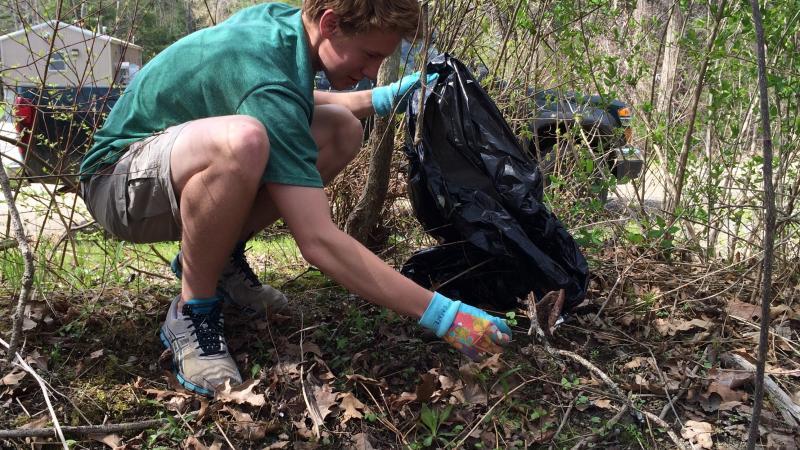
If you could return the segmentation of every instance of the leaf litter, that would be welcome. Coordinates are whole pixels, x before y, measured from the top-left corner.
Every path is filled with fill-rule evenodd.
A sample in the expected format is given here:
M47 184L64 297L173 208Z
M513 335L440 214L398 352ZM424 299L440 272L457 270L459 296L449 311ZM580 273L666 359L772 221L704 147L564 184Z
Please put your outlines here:
M169 448L226 448L228 439L238 448L425 448L424 442L463 442L464 447L519 448L540 446L572 447L588 435L599 433L625 403L584 368L569 360L554 360L526 335L529 322L524 307L517 312L514 341L504 353L478 363L470 362L409 320L384 312L337 289L288 288L293 305L304 310L280 321L226 319L233 353L246 380L241 386L222 385L212 401L183 390L169 370L171 359L167 353L156 363L161 346L155 333L143 334L144 330L157 329L170 294L156 288L134 295L112 291L100 296L50 298L53 310L37 307L28 317L35 325L27 343L27 360L73 403L61 401L59 408L77 425L134 421L169 416L171 425L147 432L97 436L110 448L142 449L149 440ZM612 289L617 270L602 267L595 271L587 301L561 326L553 330L552 344L586 357L636 399L638 407L663 417L680 437L700 448L735 448L744 440L752 401L752 375L723 366L718 357L727 351L755 355L752 324L759 317L746 282L730 290L732 277L723 271L694 286L680 282L699 272L692 265L672 266L657 258L645 259L616 250L616 261L637 260L637 269L628 271L624 289L617 289L599 317L594 317ZM770 314L785 339L772 338L768 371L798 403L800 396L800 366L797 349L800 310L789 292L777 292ZM26 415L43 412L42 395L32 378L10 367L0 374L0 403L4 408L3 428L47 426L46 414L35 421ZM600 447L629 448L673 448L668 437L632 414L626 414L600 439ZM762 441L766 448L796 448L797 431L786 428L770 402L765 402ZM83 323L77 306L94 298L92 321ZM429 410L437 421L422 423L422 410ZM130 306L115 304L115 296L125 296ZM137 345L130 345L130 336L137 336Z

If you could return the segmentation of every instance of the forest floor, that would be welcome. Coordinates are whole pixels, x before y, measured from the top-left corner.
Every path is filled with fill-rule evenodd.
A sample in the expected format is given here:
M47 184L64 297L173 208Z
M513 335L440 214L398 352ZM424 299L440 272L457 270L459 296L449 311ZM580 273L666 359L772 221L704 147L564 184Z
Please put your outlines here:
M251 263L269 283L288 293L291 313L268 320L245 320L230 314L225 317L230 347L246 383L223 388L214 400L191 394L178 385L157 334L169 301L179 288L164 262L126 271L116 284L87 283L85 288L38 289L26 314L23 356L47 383L50 399L61 426L107 425L163 419L163 423L132 431L96 430L95 434L67 434L73 448L297 448L501 448L741 448L746 438L753 398L753 375L731 362L737 358L754 362L759 321L758 260L746 259L727 265L698 261L687 252L647 250L611 243L588 254L593 274L587 299L554 331L548 347L539 337L531 336L528 304L510 314L514 338L503 354L478 363L471 362L415 323L349 294L315 270L307 270L295 249L285 251L279 263L274 252L254 249L248 253ZM795 274L776 276L767 373L798 409L800 399L800 293ZM31 374L7 365L0 374L0 430L51 428L52 422L41 388ZM794 419L768 395L761 420L761 445L770 449L794 449L800 442ZM0 438L0 448L51 448L60 444L55 437ZM6 283L0 304L0 317L9 318L16 296L12 283ZM0 333L7 340L11 320L1 320ZM105 280L100 272L86 276Z

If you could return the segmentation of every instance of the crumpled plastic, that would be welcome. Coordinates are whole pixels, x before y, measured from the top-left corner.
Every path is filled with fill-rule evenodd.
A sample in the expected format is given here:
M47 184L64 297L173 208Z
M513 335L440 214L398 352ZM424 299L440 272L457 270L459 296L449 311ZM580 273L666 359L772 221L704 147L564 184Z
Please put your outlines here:
M588 265L576 242L557 218L543 203L543 179L534 159L523 151L517 139L492 100L461 62L445 53L428 62L427 73L440 73L437 82L426 89L417 89L408 103L405 153L409 161L408 192L415 215L425 229L440 245L416 252L403 266L402 273L423 286L474 305L485 305L502 310L512 309L532 291L538 300L551 291L565 289L564 312L582 302L586 294L589 274ZM421 142L414 144L419 112L419 95L426 95L423 114Z

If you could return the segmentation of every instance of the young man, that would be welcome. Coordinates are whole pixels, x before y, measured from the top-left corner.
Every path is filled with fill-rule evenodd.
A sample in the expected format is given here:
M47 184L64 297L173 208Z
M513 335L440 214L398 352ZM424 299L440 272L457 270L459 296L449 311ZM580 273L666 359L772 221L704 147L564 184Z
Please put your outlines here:
M426 290L405 278L333 224L323 186L344 168L361 148L362 130L359 119L375 113L386 116L419 81L419 73L371 91L341 93L313 92L314 72L323 70L335 89L347 89L365 76L375 80L381 62L396 49L402 37L413 35L418 23L418 0L305 0L302 11L276 2L247 8L218 25L189 35L167 48L144 67L114 107L82 165L82 195L95 219L114 235L133 242L180 240L183 248L172 266L181 281L181 293L173 299L161 330L161 341L173 351L177 377L186 388L209 396L226 378L237 384L242 379L224 341L221 302L258 314L286 308L285 295L259 282L244 258L244 242L282 216L306 260L354 293L397 312L414 317L472 358L498 351L512 334L505 322L480 310Z

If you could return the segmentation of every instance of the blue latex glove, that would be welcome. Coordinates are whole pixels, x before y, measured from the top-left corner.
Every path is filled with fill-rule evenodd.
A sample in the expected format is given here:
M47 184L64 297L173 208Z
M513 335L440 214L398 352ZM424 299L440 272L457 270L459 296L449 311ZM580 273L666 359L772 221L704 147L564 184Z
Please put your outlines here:
M396 104L399 110L403 111L408 100L408 92L413 89L419 87L421 72L416 72L400 79L386 86L377 87L372 90L372 103L377 115L382 116L388 116L391 112ZM438 77L438 73L427 74L427 80L426 84L431 84L435 82Z
M454 301L436 292L418 324L435 332L440 337L474 361L480 360L486 353L499 353L503 350L500 346L510 342L512 332L504 320L490 315L484 311L459 301Z

